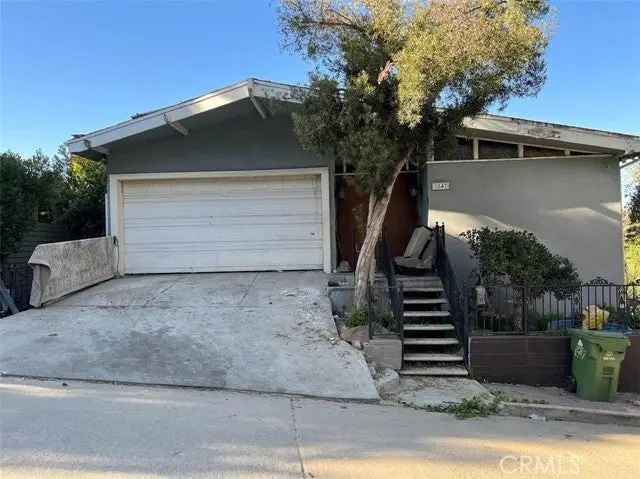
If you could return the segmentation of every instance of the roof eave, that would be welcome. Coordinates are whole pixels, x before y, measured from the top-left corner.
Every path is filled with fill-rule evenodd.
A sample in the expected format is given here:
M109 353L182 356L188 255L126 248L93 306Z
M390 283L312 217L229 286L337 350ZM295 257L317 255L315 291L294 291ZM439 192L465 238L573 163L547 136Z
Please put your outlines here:
M65 143L71 153L81 155L85 152L93 151L102 152L106 151L105 146L116 141L153 129L161 127L244 99L257 97L267 99L297 103L301 102L308 88L254 79L249 79L184 102L154 111L88 134L70 139ZM463 121L464 128L481 136L483 132L503 135L531 142L536 140L569 145L579 145L585 149L592 148L600 152L615 154L626 154L640 151L640 137L582 128L493 115L480 115Z
M466 118L463 123L464 128L480 135L484 132L509 136L515 138L526 139L530 142L535 142L535 140L595 149L602 152L609 152L613 154L623 154L635 151L640 151L640 137L563 125L552 124L521 119L494 115L481 115L471 118Z

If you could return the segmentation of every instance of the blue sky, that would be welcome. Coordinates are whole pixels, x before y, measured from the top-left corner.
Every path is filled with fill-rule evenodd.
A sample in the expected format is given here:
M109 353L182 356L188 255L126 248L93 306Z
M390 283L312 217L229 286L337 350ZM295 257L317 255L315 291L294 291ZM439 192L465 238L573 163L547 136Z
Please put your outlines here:
M280 50L274 0L153 1L72 1L42 0L29 2L0 0L1 111L0 151L10 149L28 156L40 147L50 155L73 133L88 132L128 118L134 113L168 105L248 77L254 77L294 83L304 83L309 66L291 54ZM640 133L640 37L636 34L640 15L640 1L581 1L554 1L556 9L555 33L548 51L548 81L538 98L513 100L503 113L508 115L636 134Z

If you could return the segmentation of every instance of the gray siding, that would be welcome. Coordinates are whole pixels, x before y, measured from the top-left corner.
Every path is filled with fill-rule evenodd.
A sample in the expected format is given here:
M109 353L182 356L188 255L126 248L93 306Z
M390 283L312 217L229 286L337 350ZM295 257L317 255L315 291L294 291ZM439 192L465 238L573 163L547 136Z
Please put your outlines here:
M263 120L255 110L250 110L240 116L204 126L197 126L186 137L169 129L165 137L144 139L124 145L114 145L107 166L109 174L124 173L153 173L207 171L284 169L329 166L329 161L302 149L295 135L290 115L281 113Z
M458 234L473 227L519 228L531 231L555 253L568 257L579 269L582 279L588 281L599 275L613 282L623 282L620 173L616 160L578 159L445 163L428 165L428 187L434 181L451 181L450 191L429 191L429 222L445 222L447 234L447 247L460 281L466 280L473 267L466 244Z

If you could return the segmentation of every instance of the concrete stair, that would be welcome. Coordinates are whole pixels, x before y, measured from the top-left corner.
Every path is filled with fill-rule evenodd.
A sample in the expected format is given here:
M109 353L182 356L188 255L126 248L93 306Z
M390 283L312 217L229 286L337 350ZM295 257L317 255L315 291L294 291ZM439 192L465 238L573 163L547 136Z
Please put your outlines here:
M451 324L446 323L426 324L410 324L404 323L404 331L452 331L456 328Z
M460 377L468 376L468 371L464 366L460 365L458 366L453 366L445 367L447 366L425 367L404 367L399 373L404 376L462 376Z
M404 324L403 359L403 367L399 374L409 376L454 376L459 377L468 375L461 352L461 345L457 337L453 319L449 310L449 303L442 282L438 276L398 276L398 281L402 283L403 289Z

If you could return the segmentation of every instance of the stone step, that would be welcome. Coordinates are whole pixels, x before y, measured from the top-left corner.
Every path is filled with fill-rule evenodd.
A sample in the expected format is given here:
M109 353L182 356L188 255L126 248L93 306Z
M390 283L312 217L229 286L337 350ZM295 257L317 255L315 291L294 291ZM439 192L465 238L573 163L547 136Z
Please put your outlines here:
M403 302L404 304L415 305L431 305L446 304L448 301L444 298L429 298L427 299L404 299Z
M418 367L404 368L398 372L400 375L411 376L468 376L468 372L464 366L452 366L448 367Z
M437 324L404 324L403 329L406 331L448 331L455 330L454 325L450 324L441 323Z
M455 338L405 338L403 342L405 346L424 345L444 346L445 345L458 345L459 341Z
M403 316L407 318L437 318L450 317L450 311L404 311Z
M446 354L424 353L408 353L403 356L405 362L463 362L464 359L463 356L454 354Z
M408 293L444 293L444 288L440 286L424 287L420 287L408 286L403 288L403 292Z

